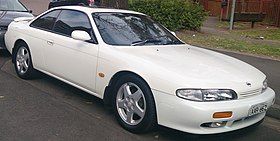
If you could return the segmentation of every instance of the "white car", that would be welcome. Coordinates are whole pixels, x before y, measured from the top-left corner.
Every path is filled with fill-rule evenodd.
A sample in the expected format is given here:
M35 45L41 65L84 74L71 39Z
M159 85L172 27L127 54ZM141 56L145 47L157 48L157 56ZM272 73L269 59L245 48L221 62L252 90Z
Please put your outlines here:
M148 131L157 125L161 125L186 132L198 134L209 134L226 132L243 128L259 122L265 117L266 111L274 102L275 92L267 86L266 76L257 69L248 64L228 56L215 52L186 44L179 40L175 34L145 15L137 12L113 9L91 8L79 6L68 6L51 9L33 19L29 18L18 18L9 25L5 38L7 48L11 54L17 74L20 78L29 79L34 74L35 70L45 73L104 100L106 104L110 104L113 108L117 119L121 126L134 133Z

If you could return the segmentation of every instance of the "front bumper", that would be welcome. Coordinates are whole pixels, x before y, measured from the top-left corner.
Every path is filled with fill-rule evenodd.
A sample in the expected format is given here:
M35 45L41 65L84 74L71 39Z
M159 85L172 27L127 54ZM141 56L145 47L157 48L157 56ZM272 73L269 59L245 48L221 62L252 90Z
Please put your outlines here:
M275 97L275 93L272 89L268 88L265 92L259 95L250 98L234 100L230 101L212 102L197 102L185 100L178 97L174 95L167 94L156 90L152 90L155 99L157 110L158 124L171 128L190 133L199 134L210 134L226 132L235 130L247 127L256 123L260 121L264 118L266 113L263 113L248 117L248 113L251 106L256 104L265 103L270 107L274 103ZM212 117L215 112L223 112L225 111L232 111L233 114L231 118L215 119ZM204 127L200 126L204 123L215 122L221 122L226 120L226 125L223 127L214 128Z
M6 32L5 30L0 30L0 49L5 49L6 47L5 48L4 36Z

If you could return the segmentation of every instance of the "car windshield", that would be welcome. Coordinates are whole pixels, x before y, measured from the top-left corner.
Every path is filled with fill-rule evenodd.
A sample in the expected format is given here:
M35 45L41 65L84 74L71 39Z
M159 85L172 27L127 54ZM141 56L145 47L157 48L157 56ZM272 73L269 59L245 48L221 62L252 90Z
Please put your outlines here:
M153 45L167 45L184 44L165 28L151 19L150 17L144 15L127 13L94 13L92 14L98 29L104 41L105 42L110 45L127 46Z
M0 0L0 11L18 11L27 12L28 10L17 0Z

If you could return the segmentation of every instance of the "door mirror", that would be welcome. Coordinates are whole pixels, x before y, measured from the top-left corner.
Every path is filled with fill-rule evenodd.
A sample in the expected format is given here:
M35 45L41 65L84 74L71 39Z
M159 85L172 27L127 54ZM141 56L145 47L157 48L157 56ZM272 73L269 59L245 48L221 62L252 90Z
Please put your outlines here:
M78 40L86 41L91 40L91 39L90 35L86 32L81 30L74 30L71 35L72 38Z
M32 10L28 10L28 12L32 14L34 12Z

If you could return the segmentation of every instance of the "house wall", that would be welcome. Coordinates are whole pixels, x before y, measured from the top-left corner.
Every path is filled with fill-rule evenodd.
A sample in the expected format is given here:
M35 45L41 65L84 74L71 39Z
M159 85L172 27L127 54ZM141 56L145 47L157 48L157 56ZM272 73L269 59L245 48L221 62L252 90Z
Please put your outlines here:
M42 13L48 9L48 6L50 1L48 0L19 0L30 10L32 10L34 15L38 15Z

